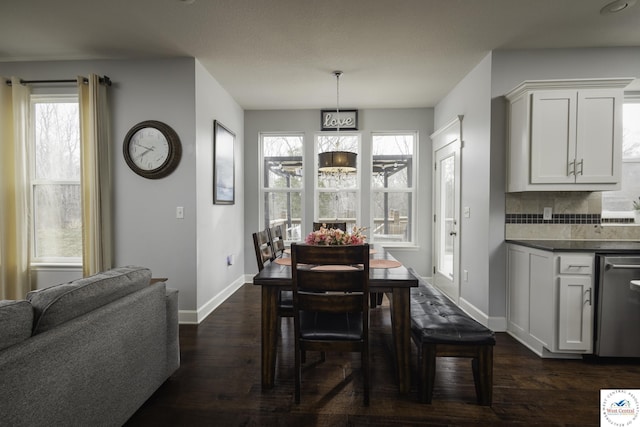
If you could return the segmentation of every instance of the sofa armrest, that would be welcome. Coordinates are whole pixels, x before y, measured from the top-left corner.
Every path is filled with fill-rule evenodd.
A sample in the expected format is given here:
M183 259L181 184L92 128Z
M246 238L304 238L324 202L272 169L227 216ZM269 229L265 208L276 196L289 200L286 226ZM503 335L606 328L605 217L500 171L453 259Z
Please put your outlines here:
M178 289L166 288L166 307L167 329L167 376L171 375L179 368L180 364L179 333L178 297Z

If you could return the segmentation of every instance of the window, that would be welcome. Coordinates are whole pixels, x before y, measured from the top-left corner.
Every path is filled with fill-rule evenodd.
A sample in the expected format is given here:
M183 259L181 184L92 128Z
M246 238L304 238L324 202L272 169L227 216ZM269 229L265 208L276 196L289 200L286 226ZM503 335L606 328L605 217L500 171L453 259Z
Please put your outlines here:
M81 215L79 109L77 96L53 96L31 95L31 143L30 156L32 211L32 261L38 263L82 263L82 219Z
M346 222L348 230L361 225L359 211L360 189L358 183L359 172L352 174L329 175L320 173L316 174L316 191L314 221L319 222ZM359 154L360 136L356 134L346 134L334 135L321 134L316 136L316 144L315 159L319 153L331 151L346 151Z
M623 108L623 136L622 186L620 191L610 191L602 193L602 216L605 222L633 222L633 201L640 201L640 99L626 99Z
M264 219L264 229L278 225L284 225L286 230L286 241L301 241L301 227L303 200L303 142L304 138L302 134L260 134L262 166L260 200L262 200L260 217Z
M415 201L414 170L413 161L416 141L417 139L415 133L398 134L374 133L372 137L372 179L371 183L372 193L371 210L373 230L369 233L370 241L387 243L392 242L413 242L413 208Z

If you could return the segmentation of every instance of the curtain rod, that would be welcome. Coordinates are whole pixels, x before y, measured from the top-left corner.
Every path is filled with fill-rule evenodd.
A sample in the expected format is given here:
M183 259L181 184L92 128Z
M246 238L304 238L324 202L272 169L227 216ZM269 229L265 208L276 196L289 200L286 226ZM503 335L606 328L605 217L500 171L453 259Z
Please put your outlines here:
M51 80L25 80L21 79L20 82L23 85L31 84L50 83L74 83L78 81L75 79ZM105 76L99 78L99 82L107 86L111 86L112 83L109 77ZM11 80L7 80L6 83L10 87L12 84ZM83 81L86 85L88 82L88 78L83 78Z

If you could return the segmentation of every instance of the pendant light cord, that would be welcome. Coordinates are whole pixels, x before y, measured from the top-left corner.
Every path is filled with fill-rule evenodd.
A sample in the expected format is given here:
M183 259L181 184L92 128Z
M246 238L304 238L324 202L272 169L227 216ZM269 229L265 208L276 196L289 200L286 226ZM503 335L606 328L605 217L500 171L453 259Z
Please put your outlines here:
M336 108L336 116L337 120L336 135L336 139L339 146L340 121L340 78L342 74L342 71L334 71L334 75L336 76L336 101L337 99Z

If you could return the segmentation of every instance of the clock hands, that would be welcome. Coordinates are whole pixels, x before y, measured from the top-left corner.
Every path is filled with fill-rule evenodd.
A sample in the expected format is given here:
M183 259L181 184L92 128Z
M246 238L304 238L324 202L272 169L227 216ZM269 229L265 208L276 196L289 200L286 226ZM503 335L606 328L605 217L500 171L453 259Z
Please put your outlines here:
M151 151L155 150L154 149L153 147L146 147L142 146L147 149L136 158L141 159L142 159L142 157Z

